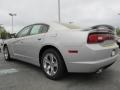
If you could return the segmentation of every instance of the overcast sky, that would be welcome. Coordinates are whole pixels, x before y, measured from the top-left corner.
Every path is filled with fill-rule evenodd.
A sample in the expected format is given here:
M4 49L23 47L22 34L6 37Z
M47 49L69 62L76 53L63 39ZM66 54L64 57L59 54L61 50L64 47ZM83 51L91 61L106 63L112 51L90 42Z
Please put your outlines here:
M79 23L82 27L93 26L91 25L102 24L107 24L112 25L117 27L120 26L120 15L117 14L120 13L120 0L61 0L61 16L62 22L72 22ZM3 24L7 30L7 31L11 32L11 18L9 15L10 12L17 13L17 15L18 16L14 17L14 32L17 32L22 28L27 25L39 22L46 21L57 21L58 19L57 12L57 1L59 0L0 0L0 24Z

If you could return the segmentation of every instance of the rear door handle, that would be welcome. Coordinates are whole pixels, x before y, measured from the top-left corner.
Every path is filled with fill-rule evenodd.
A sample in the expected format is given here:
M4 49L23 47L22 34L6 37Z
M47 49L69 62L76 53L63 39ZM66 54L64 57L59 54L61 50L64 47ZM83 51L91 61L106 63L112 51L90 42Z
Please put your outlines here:
M20 42L23 43L23 41Z
M41 40L41 38L37 39L40 40Z

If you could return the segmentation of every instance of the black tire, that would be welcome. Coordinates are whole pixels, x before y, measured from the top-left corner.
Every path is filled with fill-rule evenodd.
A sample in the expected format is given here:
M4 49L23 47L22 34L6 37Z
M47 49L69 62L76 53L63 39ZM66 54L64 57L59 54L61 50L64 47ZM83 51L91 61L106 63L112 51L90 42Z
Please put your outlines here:
M120 47L120 43L118 43L119 49Z
M6 61L10 61L11 60L8 48L7 46L4 46L3 50L4 58ZM6 51L8 53L8 57L5 56Z
M65 65L65 64L61 55L57 50L53 49L47 49L47 51L46 49L42 55L42 59L41 57L42 62L41 60L42 69L45 74L49 79L56 80L61 79L64 75L65 77L65 75L67 71ZM46 73L46 72L44 68L43 62L44 58L47 54L53 54L54 55L56 59L58 64L58 68L56 74L52 76Z
M120 43L118 41L117 44L119 47L120 49Z

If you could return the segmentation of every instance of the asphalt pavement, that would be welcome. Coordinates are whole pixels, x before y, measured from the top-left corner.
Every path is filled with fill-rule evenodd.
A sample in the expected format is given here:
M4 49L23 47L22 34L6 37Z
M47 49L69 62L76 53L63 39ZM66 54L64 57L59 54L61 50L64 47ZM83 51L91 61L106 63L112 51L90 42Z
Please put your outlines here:
M9 61L5 61L3 56L4 55L0 54L0 90L120 90L120 56L118 57L118 61L113 65L103 72L99 74L77 74L73 73L69 74L64 78L61 80L56 81L50 80L47 78L45 76L40 69L40 68L30 64L18 61L18 60Z

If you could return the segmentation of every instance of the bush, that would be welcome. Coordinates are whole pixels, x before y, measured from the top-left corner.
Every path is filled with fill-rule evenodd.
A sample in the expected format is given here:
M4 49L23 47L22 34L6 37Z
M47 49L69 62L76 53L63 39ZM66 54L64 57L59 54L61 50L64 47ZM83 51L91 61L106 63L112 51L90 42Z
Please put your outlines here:
M119 37L120 35L120 28L117 28L116 31L116 33Z
M6 31L4 27L0 26L0 39L6 39L10 38L10 34Z

